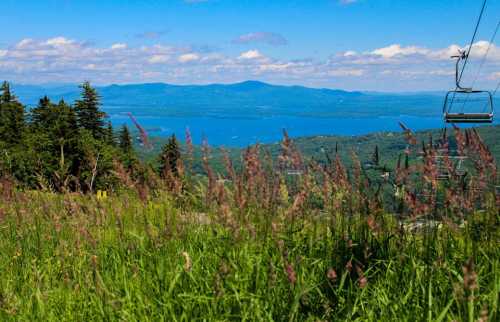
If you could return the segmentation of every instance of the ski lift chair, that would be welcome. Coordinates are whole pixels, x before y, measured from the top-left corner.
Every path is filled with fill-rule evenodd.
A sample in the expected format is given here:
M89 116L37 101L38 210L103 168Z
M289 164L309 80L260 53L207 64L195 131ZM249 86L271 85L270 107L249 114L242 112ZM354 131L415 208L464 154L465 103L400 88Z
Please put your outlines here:
M444 119L446 123L492 123L494 115L493 100L492 94L490 92L481 90L474 90L471 88L465 88L460 85L459 66L461 60L465 60L468 56L464 52L460 52L460 55L451 57L457 59L456 66L455 81L456 79L456 89L448 92L446 95L443 110ZM472 103L480 101L482 108L476 110L478 111L469 111L465 112L463 109L467 103ZM454 110L453 105L463 101L462 110L458 112ZM474 99L479 97L479 100Z
M465 91L460 89L456 89L458 90L449 91L446 96L443 110L444 118L446 123L492 123L494 115L493 110L493 100L492 95L489 91L467 90ZM465 112L463 111L455 112L453 108L453 104L457 96L465 95L471 96L472 95L477 96L482 95L486 95L486 100L484 103L483 111L475 112Z

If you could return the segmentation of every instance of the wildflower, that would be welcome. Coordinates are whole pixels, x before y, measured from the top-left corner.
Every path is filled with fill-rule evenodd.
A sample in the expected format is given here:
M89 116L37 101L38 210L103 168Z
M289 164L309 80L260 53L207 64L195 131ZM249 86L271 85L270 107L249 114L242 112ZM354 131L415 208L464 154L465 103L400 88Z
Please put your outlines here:
M356 266L356 271L359 277L358 282L359 287L361 288L365 288L367 286L368 282L368 281L362 269L362 268L357 265Z
M194 148L192 138L189 127L186 127L185 132L186 141L187 151L189 156L192 157L194 153Z
M485 308L484 306L480 312L480 318L476 321L481 322L487 322L488 320L488 309L486 305Z
M364 276L363 276L359 278L358 283L359 287L361 288L365 288L367 286L368 282L367 278Z
M378 226L375 219L371 214L369 217L368 215L367 222L368 226L371 231L375 231L378 227Z
M107 199L107 191L98 190L96 194L97 199L99 200L103 200Z
M182 256L184 257L184 271L188 272L191 271L192 267L192 261L188 253L186 252L182 252Z
M91 258L91 263L94 270L97 268L98 261L98 257L96 255L92 255Z
M295 271L293 267L290 263L288 263L285 265L285 269L289 282L293 285L295 285L296 281L296 275Z
M286 184L283 179L282 177L280 180L279 187L279 191L281 200L283 204L287 204L289 200L289 193Z
M351 272L352 270L353 265L352 264L352 260L349 260L345 266L345 267L347 270L347 271Z
M332 268L330 268L327 272L327 277L329 280L333 282L337 280L337 275L336 271Z
M463 267L463 279L464 289L467 291L473 291L478 288L477 281L477 274L474 270L474 264L472 260L468 260L466 264Z
M399 122L400 127L403 129L405 135L406 141L407 139L408 144L412 145L416 145L417 143L416 139L411 130L403 124L404 123Z

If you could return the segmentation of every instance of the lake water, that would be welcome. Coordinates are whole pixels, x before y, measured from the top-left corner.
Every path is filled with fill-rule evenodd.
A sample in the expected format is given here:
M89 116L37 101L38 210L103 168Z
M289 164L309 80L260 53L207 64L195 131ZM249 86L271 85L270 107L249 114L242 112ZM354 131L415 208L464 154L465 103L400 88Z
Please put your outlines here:
M169 136L174 133L180 140L184 141L186 128L189 128L195 144L200 144L205 136L210 145L217 145L241 147L258 142L263 143L273 143L282 139L282 130L286 129L291 137L326 135L337 135L350 136L359 135L382 131L402 131L399 125L400 121L413 130L444 128L444 123L441 117L420 117L407 115L396 117L350 118L296 117L280 116L250 119L242 118L194 117L170 117L138 116L137 120L148 132L150 136ZM108 111L111 120L115 127L126 123L129 127L134 127L128 116L112 110Z

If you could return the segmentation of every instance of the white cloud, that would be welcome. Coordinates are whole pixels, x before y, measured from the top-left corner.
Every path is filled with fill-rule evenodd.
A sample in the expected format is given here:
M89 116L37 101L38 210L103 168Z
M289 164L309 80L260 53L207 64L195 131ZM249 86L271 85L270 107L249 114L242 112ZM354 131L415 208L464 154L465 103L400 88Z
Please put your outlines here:
M418 54L425 55L429 53L429 49L422 48L415 46L402 47L398 44L394 44L387 47L377 49L370 52L375 55L381 56L385 58L392 58L398 56L406 56Z
M259 66L259 70L265 72L270 71L275 72L279 72L284 71L290 68L294 67L294 64L289 62L285 63L279 62L275 63L269 64L264 64Z
M328 74L332 76L338 76L342 77L347 76L359 77L364 75L365 73L365 71L361 69L334 69L328 72Z
M351 51L347 51L342 54L343 56L347 57L359 55L358 54L356 51L349 50Z
M253 60L258 59L264 58L264 56L257 50L250 50L240 54L239 59Z
M64 37L55 37L57 38L48 39L46 42L47 45L57 47L61 47L73 44L75 42Z
M168 62L170 60L170 56L166 55L152 55L148 60L149 63L154 64L159 64Z
M115 43L117 44L113 44L111 47L112 50L122 50L127 48L128 47L127 44L123 43Z
M194 53L187 53L189 54L184 54L180 56L179 55L178 61L182 63L187 63L197 61L200 59L199 55Z
M415 45L405 46L398 44L362 51L350 50L333 54L327 59L297 59L268 57L257 49L253 49L236 54L232 54L216 49L201 50L200 47L184 46L175 46L164 44L136 47L121 43L116 43L103 47L64 37L58 37L44 40L24 39L9 46L0 47L0 76L11 81L27 83L64 82L77 83L87 79L97 83L114 83L156 81L179 83L197 83L232 82L255 78L271 82L357 89L393 90L403 88L412 90L425 89L446 89L453 86L454 61L448 58L466 46L452 45L442 48L431 48ZM498 81L500 66L500 51L498 47L485 41L479 41L472 46L471 61L465 74L464 85L468 84L468 78L473 78L481 57L489 49L488 57L478 78L477 87L487 89L495 86Z
M22 40L16 44L15 48L19 49L23 49L28 47L35 42L31 39L27 38Z

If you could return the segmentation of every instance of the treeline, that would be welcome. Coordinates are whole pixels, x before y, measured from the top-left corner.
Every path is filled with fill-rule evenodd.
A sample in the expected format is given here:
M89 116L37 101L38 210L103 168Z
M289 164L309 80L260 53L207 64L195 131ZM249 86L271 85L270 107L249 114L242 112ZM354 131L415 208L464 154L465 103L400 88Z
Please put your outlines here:
M87 82L81 85L81 97L72 104L63 101L53 102L47 97L41 98L37 106L28 110L17 98L11 90L8 82L4 82L0 88L0 179L9 180L26 189L41 189L59 192L68 191L90 192L99 189L115 189L127 182L137 182L146 183L153 176L162 176L166 173L175 174L177 170L177 161L180 157L180 149L176 139L173 135L158 157L158 168L140 162L133 148L133 140L127 126L123 125L120 130L115 132L110 122L106 120L106 114L100 110L100 97L95 89Z

